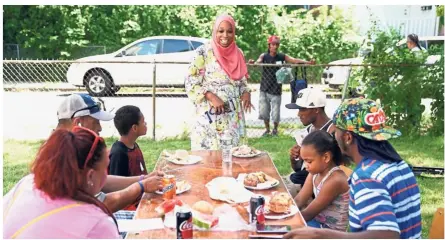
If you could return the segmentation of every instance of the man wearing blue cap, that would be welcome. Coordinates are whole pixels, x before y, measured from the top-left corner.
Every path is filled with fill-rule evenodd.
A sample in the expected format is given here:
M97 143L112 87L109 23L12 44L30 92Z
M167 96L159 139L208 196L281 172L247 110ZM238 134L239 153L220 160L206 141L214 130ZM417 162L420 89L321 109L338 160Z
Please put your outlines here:
M59 107L57 114L59 122L57 128L64 128L68 130L71 130L73 126L79 125L87 128L99 134L102 129L100 121L109 121L113 120L115 115L112 113L102 110L102 105L100 102L96 102L90 95L86 94L72 94L66 98Z
M125 177L110 175L107 176L106 182L101 192L96 196L98 200L102 201L112 212L116 212L114 216L118 219L132 219L134 216L134 211L118 211L132 204L139 198L144 190L147 192L153 192L157 190L161 187L161 183L163 172L153 172L149 174L133 177ZM114 119L115 114L102 110L102 103L95 101L89 94L72 94L64 99L59 108L57 114L59 119L57 129L65 129L70 130L75 126L79 125L89 129L99 134L102 129L100 121L110 121Z

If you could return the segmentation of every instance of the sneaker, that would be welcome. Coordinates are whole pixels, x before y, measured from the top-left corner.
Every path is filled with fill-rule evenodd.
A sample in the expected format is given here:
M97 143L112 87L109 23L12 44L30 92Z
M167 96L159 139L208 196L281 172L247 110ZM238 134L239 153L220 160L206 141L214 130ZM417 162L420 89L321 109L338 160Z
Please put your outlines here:
M277 136L278 134L278 130L277 129L273 129L272 134L272 136Z
M270 131L265 131L262 135L262 137L265 137L270 136Z

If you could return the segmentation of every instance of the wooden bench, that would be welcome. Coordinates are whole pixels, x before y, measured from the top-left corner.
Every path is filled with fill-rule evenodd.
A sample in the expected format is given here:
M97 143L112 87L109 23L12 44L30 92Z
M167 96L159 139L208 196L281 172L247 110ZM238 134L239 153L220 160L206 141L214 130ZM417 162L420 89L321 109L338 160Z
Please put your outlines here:
M432 239L444 239L444 208L438 208L435 213L433 217L433 218L429 233L429 238Z

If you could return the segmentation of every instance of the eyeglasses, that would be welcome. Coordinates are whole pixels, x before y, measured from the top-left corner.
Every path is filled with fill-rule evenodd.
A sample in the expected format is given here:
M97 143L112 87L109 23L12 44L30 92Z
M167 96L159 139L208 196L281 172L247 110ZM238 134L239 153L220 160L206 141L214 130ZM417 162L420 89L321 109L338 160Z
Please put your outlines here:
M93 157L94 153L96 150L99 143L100 142L104 142L104 139L100 137L93 131L87 128L76 126L72 129L73 134L74 133L82 131L86 131L94 136L94 140L83 166L83 170L84 169L86 168L88 163Z
M98 109L97 110L96 112L100 111L102 108L103 103L101 102L96 102L96 104L95 105L80 109L76 111L72 114L71 119L74 118L75 114L81 111L88 110Z

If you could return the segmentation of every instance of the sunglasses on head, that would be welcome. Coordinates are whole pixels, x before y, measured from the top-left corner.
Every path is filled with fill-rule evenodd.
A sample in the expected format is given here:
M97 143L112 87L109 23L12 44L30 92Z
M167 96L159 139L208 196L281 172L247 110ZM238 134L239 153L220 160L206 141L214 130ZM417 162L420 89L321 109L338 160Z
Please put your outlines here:
M92 145L89 151L86 159L84 163L83 168L84 169L86 168L88 163L93 157L94 153L96 150L99 143L100 142L104 142L103 138L99 137L95 132L87 128L82 127L78 126L75 126L72 130L73 134L74 133L82 131L86 131L95 137Z
M101 110L102 110L102 104L103 106L102 102L96 102L96 104L95 105L80 109L76 111L72 114L71 119L75 117L76 113L81 112L79 111L90 110L97 109L96 113L97 112Z

